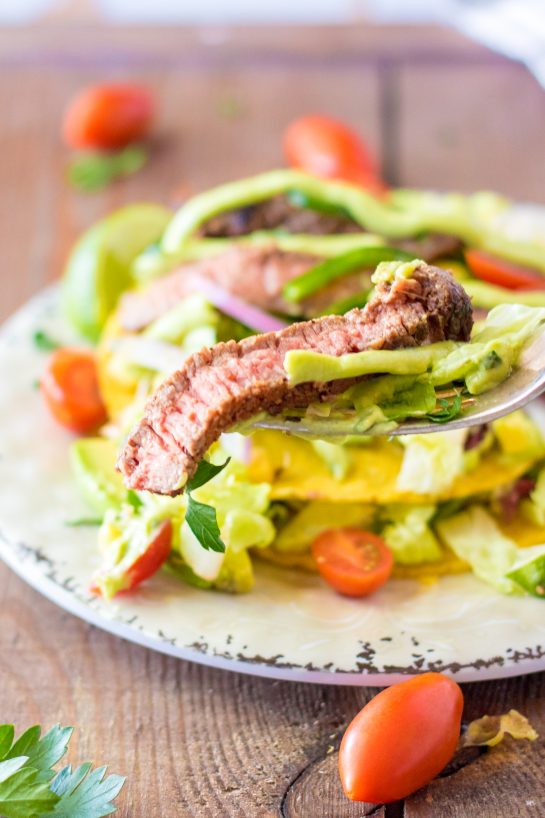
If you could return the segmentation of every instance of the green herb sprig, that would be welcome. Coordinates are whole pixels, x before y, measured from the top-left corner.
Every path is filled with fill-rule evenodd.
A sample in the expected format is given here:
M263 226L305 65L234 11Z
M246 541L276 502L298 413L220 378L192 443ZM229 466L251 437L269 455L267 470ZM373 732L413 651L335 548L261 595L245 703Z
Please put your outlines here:
M4 818L102 818L116 811L114 800L123 786L125 778L118 775L106 775L106 767L92 769L91 763L84 763L74 769L69 765L57 772L54 768L65 753L74 728L56 725L42 737L40 726L33 726L27 730L15 741L14 725L4 724L0 726L0 815Z
M61 345L58 341L50 336L45 330L38 329L32 334L32 339L35 347L41 351L48 352L58 349Z
M71 160L68 169L68 177L71 184L78 189L89 192L101 190L113 181L133 174L140 170L146 163L148 159L148 154L144 147L137 145L132 145L116 153L109 154L97 153L88 153L80 155Z
M194 476L186 485L186 493L188 497L188 502L185 519L189 527L201 545L206 550L210 550L221 553L225 552L226 547L221 538L219 527L217 521L216 511L212 506L196 501L192 496L192 491L201 487L222 471L230 461L230 457L222 464L216 465L205 460L201 461Z
M460 394L456 394L451 401L444 398L439 399L438 402L439 409L427 415L426 418L432 422L441 424L446 423L458 416L460 414L462 407L462 398Z

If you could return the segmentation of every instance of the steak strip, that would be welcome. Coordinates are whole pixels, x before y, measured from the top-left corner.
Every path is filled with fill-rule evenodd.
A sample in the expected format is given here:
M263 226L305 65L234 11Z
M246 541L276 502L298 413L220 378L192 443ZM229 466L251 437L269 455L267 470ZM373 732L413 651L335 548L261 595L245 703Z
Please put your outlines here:
M118 466L129 488L173 495L181 492L210 446L224 431L262 411L277 413L286 408L305 407L314 402L327 400L361 379L347 379L325 383L306 383L291 387L282 363L288 351L305 349L336 356L372 349L395 349L449 340L468 341L472 325L472 312L469 297L448 272L421 263L410 277L378 284L373 297L363 310L355 309L343 316L331 316L291 325L282 331L249 337L240 342L229 341L201 351L189 357L182 368L161 385L148 402L144 417L130 435L119 457Z
M122 296L118 312L120 324L126 331L139 331L167 312L182 300L200 289L199 280L206 279L217 284L234 295L264 310L292 316L313 317L327 311L330 305L370 289L370 270L361 270L336 280L299 303L290 303L283 298L282 292L285 285L319 263L321 259L313 255L283 251L273 246L257 247L245 246L234 246L224 252L201 261L185 264L154 282L141 291L129 291ZM408 252L413 253L415 258L430 260L431 250L439 237L423 239L423 247L418 247L419 240L406 241Z

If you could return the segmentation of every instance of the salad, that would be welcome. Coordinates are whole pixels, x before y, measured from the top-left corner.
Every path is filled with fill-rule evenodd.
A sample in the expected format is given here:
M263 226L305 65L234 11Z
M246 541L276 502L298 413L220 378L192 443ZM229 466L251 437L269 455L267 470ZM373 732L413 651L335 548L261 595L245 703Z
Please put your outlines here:
M257 561L270 561L291 570L318 571L334 589L355 596L369 593L391 577L431 580L444 574L470 571L502 593L545 596L545 441L531 417L522 411L480 428L393 439L365 434L379 429L385 433L401 418L427 416L439 424L460 413L473 396L508 377L524 345L545 322L545 253L531 221L511 202L490 192L466 196L414 190L386 190L384 186L320 178L315 167L273 171L198 194L174 214L157 204L134 204L95 224L73 249L63 282L64 313L95 350L57 350L43 379L44 392L57 418L83 435L71 445L71 463L80 491L90 507L89 523L97 524L98 567L92 586L107 598L135 587L161 569L198 588L239 593L251 591ZM444 309L444 335L412 336L407 348L334 352L293 349L284 362L292 386L314 382L340 384L325 401L315 396L300 405L279 408L294 435L257 427L258 412L220 429L181 480L174 474L161 495L123 481L115 462L143 416L148 398L176 371L221 343L226 350L245 349L267 333L298 333L308 319L337 326L377 307L377 298L422 281L430 271L457 293L452 310ZM476 325L459 311L469 295ZM76 380L81 388L76 400L69 393ZM306 434L296 434L303 418Z

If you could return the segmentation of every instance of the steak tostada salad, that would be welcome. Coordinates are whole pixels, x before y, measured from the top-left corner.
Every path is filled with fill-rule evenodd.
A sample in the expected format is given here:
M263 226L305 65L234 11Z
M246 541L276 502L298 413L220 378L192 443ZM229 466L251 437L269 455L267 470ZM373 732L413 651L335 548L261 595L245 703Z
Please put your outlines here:
M197 194L173 214L157 204L130 205L95 225L74 247L63 282L64 308L69 320L96 348L55 350L41 384L53 413L71 429L88 434L71 443L71 461L78 485L91 510L101 558L92 586L106 598L133 589L161 568L199 588L240 593L252 590L256 560L266 560L293 570L317 571L338 592L363 597L391 578L410 577L429 582L447 573L470 571L502 593L545 595L545 440L529 414L520 411L483 427L388 439L388 435L402 419L426 417L440 425L462 413L475 397L509 377L525 345L545 324L545 252L533 212L492 193L444 194L413 190L387 190L378 181L325 179L312 168L273 171ZM271 418L280 419L290 434L266 428Z

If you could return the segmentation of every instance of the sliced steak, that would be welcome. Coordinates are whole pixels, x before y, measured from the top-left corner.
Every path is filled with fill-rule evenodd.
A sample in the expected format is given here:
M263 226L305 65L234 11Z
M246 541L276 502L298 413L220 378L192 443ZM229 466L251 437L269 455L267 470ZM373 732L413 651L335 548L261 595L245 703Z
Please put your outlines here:
M204 225L200 234L209 237L238 237L262 230L282 229L287 232L317 235L328 235L365 232L358 224L347 216L329 214L295 206L284 196L278 196L257 204L219 214ZM404 250L418 258L429 261L458 252L463 244L454 236L438 233L429 233L420 237L394 240L389 240L389 244Z
M122 297L118 314L122 328L133 331L141 329L166 312L187 296L199 290L199 279L205 278L219 285L233 294L264 310L298 315L302 311L298 305L288 304L281 296L282 289L288 281L302 274L320 261L314 256L283 252L273 247L234 247L219 255L184 266L161 278L142 291L128 292Z
M271 230L281 228L287 232L319 235L362 232L360 226L348 217L333 215L295 206L284 196L278 196L257 204L219 214L205 224L202 230L202 235L210 237L233 237L245 235L260 230Z
M289 350L306 349L336 356L370 349L407 347L450 339L462 341L468 340L472 326L471 305L468 296L449 274L442 270L421 264L409 279L395 279L393 283L379 283L372 299L363 310L355 309L343 316L330 316L303 323L296 323L281 331L250 337L238 343L232 341L214 346L191 356L180 370L158 388L147 404L144 417L130 435L120 456L118 466L128 486L164 494L177 494L193 474L206 451L222 432L262 411L276 413L285 408L306 406L313 401L323 401L345 390L354 380L303 384L290 388L282 362Z

